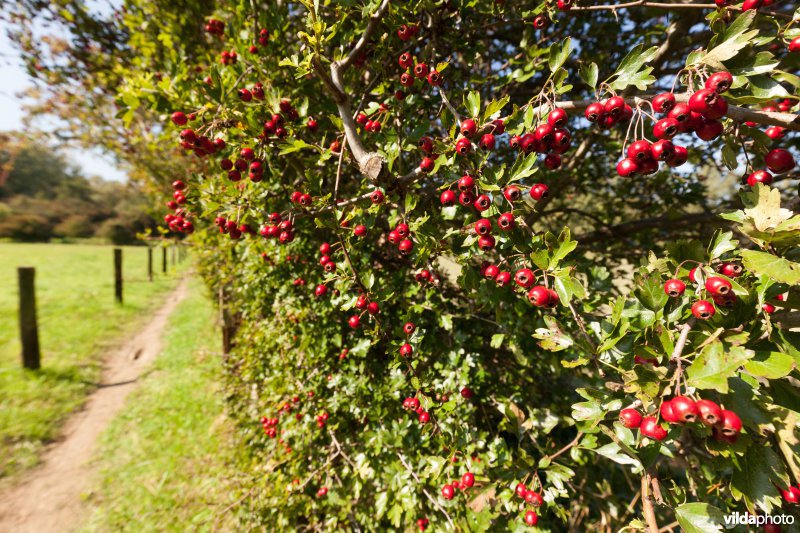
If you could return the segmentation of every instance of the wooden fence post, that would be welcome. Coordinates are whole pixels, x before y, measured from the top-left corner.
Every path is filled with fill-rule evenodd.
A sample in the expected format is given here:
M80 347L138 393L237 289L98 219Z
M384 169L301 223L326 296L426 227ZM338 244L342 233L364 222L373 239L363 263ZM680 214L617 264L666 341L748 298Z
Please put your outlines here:
M151 283L153 280L153 251L152 247L148 246L147 249L148 258L147 263L148 279Z
M167 254L166 247L162 247L162 271L165 275L167 272Z
M118 303L123 303L123 285L122 262L122 248L114 248L114 267L115 289L115 297Z
M19 300L19 319L22 350L22 359L24 368L34 370L40 369L40 351L36 311L35 288L35 267L18 267Z

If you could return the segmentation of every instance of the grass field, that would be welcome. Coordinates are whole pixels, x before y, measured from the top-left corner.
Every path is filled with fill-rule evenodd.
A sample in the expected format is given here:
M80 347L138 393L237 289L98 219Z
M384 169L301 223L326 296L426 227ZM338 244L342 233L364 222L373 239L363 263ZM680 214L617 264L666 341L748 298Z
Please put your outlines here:
M165 340L165 348L155 361L153 370L142 378L138 389L129 396L124 409L103 435L95 464L99 468L101 479L90 497L93 513L85 527L85 531L164 531L235 530L231 523L234 514L225 511L235 499L235 476L229 474L232 438L217 380L221 370L219 355L213 351L219 346L217 329L211 327L213 316L210 304L195 280L189 297L181 303L171 317Z
M147 250L143 247L125 247L123 253L124 305L119 305L114 302L112 246L98 245L38 244L0 243L0 481L36 464L42 445L58 436L61 424L68 414L79 407L99 376L103 355L114 342L140 325L151 310L161 306L161 297L175 287L177 270L172 267L171 257L167 276L160 273L161 251L155 250L156 277L153 283L147 282ZM36 266L36 290L43 368L38 371L26 371L21 368L17 309L18 303L17 266Z

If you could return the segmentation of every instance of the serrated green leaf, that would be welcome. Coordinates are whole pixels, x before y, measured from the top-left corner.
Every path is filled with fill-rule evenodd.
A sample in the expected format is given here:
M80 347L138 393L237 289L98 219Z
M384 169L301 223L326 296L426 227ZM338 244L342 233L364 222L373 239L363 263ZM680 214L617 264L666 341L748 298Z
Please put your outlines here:
M489 102L484 112L483 119L487 120L500 111L505 107L511 98L507 95L499 100L493 100Z
M786 259L764 252L752 250L745 250L741 252L743 264L746 269L755 273L764 275L778 282L794 285L800 284L800 264L792 262Z
M730 347L727 352L722 342L715 341L705 347L697 358L696 357L687 371L687 379L688 385L701 389L713 389L726 394L729 388L728 379L736 375L740 367L753 357L753 352L737 346Z
M464 104L468 112L470 117L478 117L480 114L480 94L476 91L471 91L465 96L464 100Z

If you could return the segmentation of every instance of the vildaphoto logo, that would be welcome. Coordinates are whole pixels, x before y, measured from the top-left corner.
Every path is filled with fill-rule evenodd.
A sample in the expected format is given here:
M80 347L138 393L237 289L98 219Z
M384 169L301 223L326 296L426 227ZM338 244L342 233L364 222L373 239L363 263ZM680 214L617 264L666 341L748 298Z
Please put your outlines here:
M741 525L749 525L762 526L767 524L782 525L791 525L795 523L795 516L786 514L770 515L756 515L748 513L735 512L724 516L724 521L726 526Z

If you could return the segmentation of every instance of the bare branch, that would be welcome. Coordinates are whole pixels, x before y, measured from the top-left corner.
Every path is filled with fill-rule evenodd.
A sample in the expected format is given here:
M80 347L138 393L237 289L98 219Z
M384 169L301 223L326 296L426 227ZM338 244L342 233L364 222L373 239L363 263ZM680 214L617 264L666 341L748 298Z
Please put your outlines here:
M650 488L653 477L648 469L647 471L643 472L641 483L641 496L643 507L643 512L647 526L647 533L659 533L660 529L657 521L653 504L653 499L650 492Z
M410 473L417 483L421 486L421 490L436 508L444 514L452 530L455 531L456 529L454 524L451 518L447 512L430 494L423 486L422 488L422 483L416 474L411 467L406 461L404 457L398 452L397 455L401 462L404 466Z

